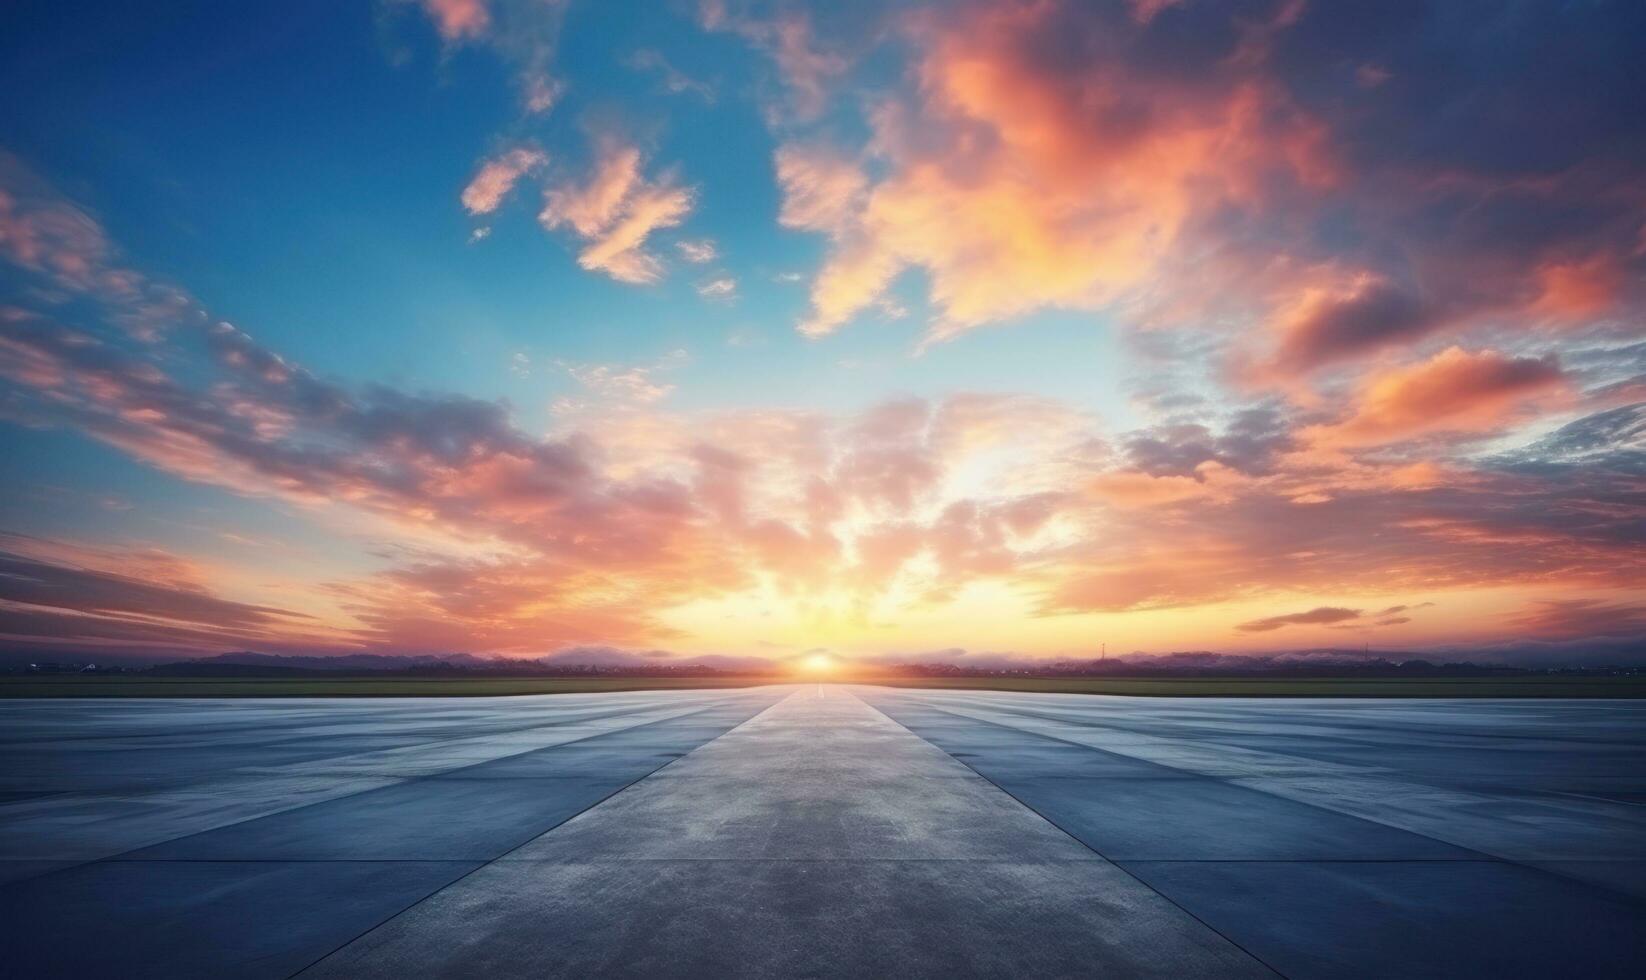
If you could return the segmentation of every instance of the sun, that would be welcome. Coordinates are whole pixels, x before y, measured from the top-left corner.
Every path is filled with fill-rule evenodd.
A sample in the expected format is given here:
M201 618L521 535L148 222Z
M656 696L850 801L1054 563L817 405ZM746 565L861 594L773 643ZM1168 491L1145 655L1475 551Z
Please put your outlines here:
M825 654L813 654L801 660L801 667L804 672L812 674L823 674L832 672L835 668L836 662L833 658Z

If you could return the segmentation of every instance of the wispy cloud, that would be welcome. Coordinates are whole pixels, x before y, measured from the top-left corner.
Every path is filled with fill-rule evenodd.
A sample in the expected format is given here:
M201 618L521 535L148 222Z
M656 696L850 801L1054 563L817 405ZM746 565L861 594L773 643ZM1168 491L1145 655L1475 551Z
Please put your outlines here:
M303 613L220 598L201 585L186 563L170 555L78 547L0 532L0 608L5 609L5 632L12 643L77 652L149 646L161 650L211 650L238 643L265 642L275 637L297 645L340 641Z
M423 8L434 23L441 36L448 41L458 41L483 37L491 28L492 20L486 0L422 0Z
M520 104L526 113L538 115L548 112L558 102L565 89L565 83L550 73L569 0L421 0L421 7L447 46L474 45L489 49L515 72Z
M534 147L516 147L484 162L461 194L461 203L471 215L489 214L497 209L521 178L545 165L548 159L546 154Z
M690 94L710 104L715 101L716 93L713 85L691 77L677 68L658 49L642 48L632 53L624 62L626 66L638 71L655 73L659 78L664 91L673 95Z
M772 118L791 116L802 121L816 118L825 108L831 86L849 67L848 61L837 53L826 50L818 44L810 16L803 9L789 8L767 15L756 15L733 9L725 0L699 0L699 21L706 30L731 32L743 38L772 59L779 71L786 95L783 106L769 106L768 113Z
M716 243L711 239L699 239L695 240L682 240L676 243L676 247L685 261L694 264L704 264L715 261L719 257L719 253Z
M690 360L685 351L676 349L656 362L648 365L573 364L562 363L560 366L606 409L614 405L648 406L665 398L675 389L675 385L659 380L659 376L682 366Z
M662 277L665 267L662 258L644 248L652 232L679 225L691 211L695 201L694 190L676 185L673 175L667 172L654 181L647 181L641 174L642 157L638 148L608 134L597 137L598 154L593 172L583 181L557 184L548 190L539 220L547 230L569 227L587 243L577 258L580 266L591 271L599 271L619 281L638 284L653 283Z
M727 301L735 298L737 290L737 281L729 276L722 276L703 281L697 285L696 290L701 297L712 300Z
M1268 617L1241 623L1235 628L1245 632L1268 632L1295 625L1332 625L1360 619L1362 615L1362 610L1337 607L1318 607L1309 611Z

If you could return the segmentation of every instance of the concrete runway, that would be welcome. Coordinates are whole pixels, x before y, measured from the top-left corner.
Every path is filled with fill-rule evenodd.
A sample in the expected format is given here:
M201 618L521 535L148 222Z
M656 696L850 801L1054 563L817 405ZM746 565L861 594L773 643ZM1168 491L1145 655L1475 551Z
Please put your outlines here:
M1634 976L1646 948L1646 703L1153 699L811 686L487 699L13 702L0 705L0 903L9 975L26 976L812 976Z

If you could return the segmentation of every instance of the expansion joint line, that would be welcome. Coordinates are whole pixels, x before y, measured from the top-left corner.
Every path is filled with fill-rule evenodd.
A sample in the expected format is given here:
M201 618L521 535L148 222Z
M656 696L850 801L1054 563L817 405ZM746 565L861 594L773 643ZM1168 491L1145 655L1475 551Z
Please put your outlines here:
M494 864L537 840L573 819L596 808L703 747L743 727L784 701L786 696L767 705L744 720L694 747L689 751L646 772L551 826L434 890L339 944L290 974L288 980L300 976L365 936L379 929ZM703 708L616 731L627 733L694 716L722 707L724 703L716 703ZM606 732L550 747L555 748L599 738L614 733Z
M991 779L972 765L918 734L876 706L865 701L865 705L912 735L931 745L975 774L1090 852L1095 854L1107 864L1120 871L1211 932L1264 968L1279 977L1287 977L1282 972L1233 938L1120 864L1114 861L1045 814ZM951 712L944 712L999 727L1010 727Z

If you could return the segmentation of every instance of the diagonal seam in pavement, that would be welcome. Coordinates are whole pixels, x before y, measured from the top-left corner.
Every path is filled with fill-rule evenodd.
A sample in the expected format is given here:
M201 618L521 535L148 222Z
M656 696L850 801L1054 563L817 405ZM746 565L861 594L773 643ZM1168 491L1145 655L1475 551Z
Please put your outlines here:
M1285 976L1279 970L1225 932L1219 929L1172 898L1151 885L1125 867L1111 860L1096 848L1081 840L1046 814L1042 813L968 763L919 735L873 705L858 698L867 707L917 738L932 745L1010 797L1024 808L1057 829L1071 840L1102 858L1105 862L1121 871L1145 888L1187 915L1277 976Z
M803 689L691 753L442 890L309 968L318 976L400 976L410 969L436 975L479 969L501 976L564 973L727 975L941 974L1009 975L1037 963L1045 975L1082 975L1106 966L1134 976L1275 975L1262 961L1093 851L953 757L841 688Z
M95 856L68 859L38 873L9 880L10 884L104 861L117 861L142 850L174 843L265 818L291 813L391 787L440 778L517 756L554 749L694 716L724 706L730 699L721 699L699 708L630 709L541 724L514 726L486 736L464 736L456 739L440 738L379 752L330 757L306 765L310 771L318 764L334 764L336 759L356 759L389 752L409 755L432 745L448 745L453 742L481 742L486 738L544 730L564 729L567 725L609 721L629 715L665 714L648 721L600 730L557 742L535 744L462 764L408 775L358 774L341 778L356 781L294 802L246 812L221 822L179 833L153 835L139 843L129 844ZM313 774L294 767L291 773L237 769L232 775L248 778L300 778ZM76 801L74 793L50 799L53 805L64 806ZM184 786L188 792L198 792L197 787L212 785L208 781Z
M1392 821L1356 808L1333 806L1322 800L1278 793L1273 786L1251 779L1219 775L1105 748L1037 729L1022 728L1001 720L928 702L926 706L932 710L977 723L1069 745L1095 753L1121 756L1194 778L1229 784L1284 800L1291 804L1329 813L1339 814L1381 826L1459 851L1462 856L1451 858L1416 859L1408 857L1381 859L1296 859L1293 863L1328 861L1339 863L1388 863L1392 864L1469 862L1513 865L1537 876L1568 881L1577 880L1537 863L1447 839L1431 832ZM1627 891L1592 882L1583 882L1631 904L1640 904L1639 898ZM1273 858L1188 861L1176 858L1177 863L1287 863ZM1079 724L1036 712L1021 713L1065 724Z
M489 866L529 845L543 835L538 835L483 863L367 928L330 949L290 975L296 977L314 968L336 953L365 936L383 927ZM593 810L638 784L686 758L703 747L748 724L795 695L791 694L779 699L743 721L677 757L640 776L592 803L587 807L544 830L546 835L567 822ZM620 730L627 732L713 710L722 704L717 703L701 709ZM601 736L594 735L562 744L570 744Z

